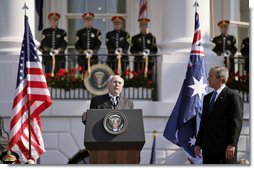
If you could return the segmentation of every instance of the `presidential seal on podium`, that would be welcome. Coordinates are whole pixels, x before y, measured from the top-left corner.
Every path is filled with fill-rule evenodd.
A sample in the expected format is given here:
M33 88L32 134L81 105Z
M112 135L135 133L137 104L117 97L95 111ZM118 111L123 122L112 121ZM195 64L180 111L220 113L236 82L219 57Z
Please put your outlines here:
M107 114L106 114L104 118L103 123L104 128L109 134L116 135L123 133L127 127L128 124L126 116L122 113L118 111L112 111Z
M111 68L104 64L96 64L91 67L91 72L86 72L84 79L84 84L88 91L93 94L96 95L102 95L108 93L107 84L107 80L110 76L114 74Z

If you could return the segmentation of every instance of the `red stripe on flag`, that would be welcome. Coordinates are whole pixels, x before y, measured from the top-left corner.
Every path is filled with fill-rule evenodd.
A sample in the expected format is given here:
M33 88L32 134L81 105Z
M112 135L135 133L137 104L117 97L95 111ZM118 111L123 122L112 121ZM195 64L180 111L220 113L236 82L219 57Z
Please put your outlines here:
M26 69L27 73L27 74L31 74L44 75L44 73L42 69L38 68L28 68Z
M19 65L17 82L16 95L13 101L13 105L11 117L10 128L10 134L9 149L16 151L19 155L23 157L23 154L25 159L21 158L23 163L30 157L30 153L32 155L37 153L39 156L45 151L41 148L44 148L40 119L40 114L52 104L52 100L49 94L44 72L43 72L41 63L36 53L35 49L36 47L33 41L33 37L30 29L27 16L25 16L25 28L24 37L21 48ZM23 138L28 141L31 146L35 148L30 151L37 151L35 152L29 152L29 151L21 140ZM28 137L25 132L28 130L28 125L30 125L30 135L33 140L30 144ZM17 105L21 103L21 101L26 101L23 106L17 109ZM28 109L30 109L30 123L28 124L29 121L28 116ZM35 161L38 157L36 154L36 156L32 157ZM22 84L25 87L22 90ZM28 94L28 88L31 93ZM29 101L30 105L27 105ZM34 122L35 119L37 123ZM25 67L28 66L29 68ZM28 100L21 100L26 99Z
M198 50L192 50L191 53L200 54L204 54L204 51Z
M32 81L28 81L30 82L26 85L29 87L34 88L47 88L47 83L45 82Z
M26 96L27 92L26 89L27 91L27 87L24 87L23 90L20 91L15 97L13 103L13 107L11 108L14 108L19 101L20 103L20 100L24 98Z

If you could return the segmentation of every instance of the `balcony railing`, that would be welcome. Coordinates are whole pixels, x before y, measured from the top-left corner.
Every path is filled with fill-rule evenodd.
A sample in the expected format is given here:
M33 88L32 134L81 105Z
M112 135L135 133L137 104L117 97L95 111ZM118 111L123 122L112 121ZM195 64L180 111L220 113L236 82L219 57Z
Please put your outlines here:
M121 95L124 97L135 100L157 100L157 59L159 55L151 55L149 61L148 77L146 79L144 76L145 60L143 59L143 55L122 55L127 57L128 59L122 61L122 76L125 81L125 85ZM74 54L68 54L64 55L62 54L57 57L66 57L66 62L63 61L64 69L55 70L54 77L51 77L50 73L47 74L47 82L48 82L52 99L71 100L75 99L90 100L94 95L87 90L84 85L84 74L87 68L86 65L81 65L85 67L80 67L77 60L77 56L84 56L86 55ZM244 102L249 102L249 82L248 59L239 55L235 57L230 59L225 59L225 65L229 68L230 76L228 81L227 86L235 90L237 90L243 99ZM116 56L114 55L99 54L98 60L91 59L91 65L94 65L98 63L103 64L107 64L117 75L117 60L107 61L106 57Z
M226 65L229 69L229 78L227 84L227 86L237 91L238 91L244 102L249 102L249 59L240 55L235 55L235 57L229 58L225 57L225 67Z
M66 57L66 62L56 61L55 64L55 70L53 76L51 72L52 68L52 62L45 61L45 65L50 68L48 70L44 68L46 70L46 76L52 99L71 100L75 99L90 100L94 95L89 92L86 88L84 84L84 77L86 72L88 68L86 59L82 60L85 62L78 62L78 56L83 56L85 59L85 55L77 54L62 54L54 57ZM124 79L125 83L121 96L134 100L157 100L157 57L160 55L149 55L148 66L148 70L146 74L145 71L145 59L143 59L143 55L122 55L122 59L121 63L122 69L122 73L121 77ZM92 56L91 61L91 66L98 64L105 64L109 66L116 75L117 73L118 63L117 59L107 59L107 57L116 57L116 55L99 54L97 61L97 56ZM59 67L60 64L62 68ZM145 77L145 73L147 76Z

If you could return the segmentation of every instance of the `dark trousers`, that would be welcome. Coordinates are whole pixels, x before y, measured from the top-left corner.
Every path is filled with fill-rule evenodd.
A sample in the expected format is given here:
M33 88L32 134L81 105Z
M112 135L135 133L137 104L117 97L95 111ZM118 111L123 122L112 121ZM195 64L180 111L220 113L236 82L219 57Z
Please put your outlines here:
M209 153L207 153L203 151L203 164L236 164L237 162L237 152L236 150L235 155L233 159L229 160L225 159L225 153L217 153L215 154L207 152Z
M117 73L118 67L118 60L116 55L114 56L108 56L107 59L107 64L113 71L113 72ZM122 56L121 61L122 72L126 71L126 69L128 65L128 57L126 56Z
M43 58L42 62L45 68L45 73L51 73L52 69L52 60L44 60ZM63 60L56 60L55 64L55 68L54 73L56 74L61 68L65 69L65 61Z
M145 67L145 59L143 59L139 57L138 56L135 60L134 66L134 70L137 72L142 73L140 72L144 73ZM154 76L155 71L156 73L154 63L154 58L151 58L151 56L148 60L148 71L147 75L148 79L152 80L156 80L154 78Z
M78 59L78 65L82 67L83 73L85 70L86 72L88 68L87 64L88 66L88 58L87 60L85 56L79 56ZM91 66L98 63L98 55L93 55L90 60L91 62L90 61L90 66Z

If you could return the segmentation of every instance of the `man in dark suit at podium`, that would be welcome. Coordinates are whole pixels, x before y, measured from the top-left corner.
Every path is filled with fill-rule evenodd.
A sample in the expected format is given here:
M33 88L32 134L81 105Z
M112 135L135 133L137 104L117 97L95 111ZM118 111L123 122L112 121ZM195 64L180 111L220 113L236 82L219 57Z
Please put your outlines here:
M202 148L203 162L205 164L235 164L237 161L237 146L240 134L242 128L243 116L243 103L242 99L239 94L235 91L229 88L225 85L228 79L229 73L226 67L219 66L215 66L210 70L208 78L209 86L215 90L204 97L203 105L203 109L200 127L197 137L194 150L196 156L201 156L201 150Z
M122 97L120 95L122 91L124 84L124 80L118 75L114 75L110 76L107 82L107 87L109 91L110 92L104 95L94 97L91 99L90 108L91 109L132 109L134 108L133 103L132 101ZM82 118L82 121L85 125L86 117L86 113L85 111Z

